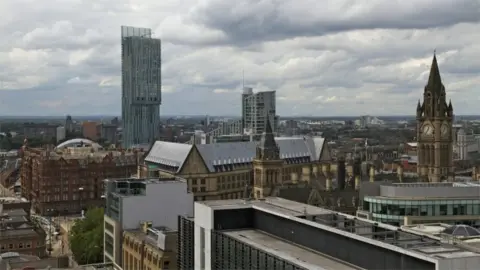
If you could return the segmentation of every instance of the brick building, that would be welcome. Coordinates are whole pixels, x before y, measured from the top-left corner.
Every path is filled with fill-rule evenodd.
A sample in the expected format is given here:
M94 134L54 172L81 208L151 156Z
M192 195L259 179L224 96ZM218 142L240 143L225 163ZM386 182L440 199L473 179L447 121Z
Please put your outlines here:
M20 172L22 183L22 196L29 199L36 212L43 215L56 215L72 213L78 213L83 209L96 206L103 206L104 202L103 192L103 180L107 178L118 178L129 177L137 172L137 164L143 155L142 151L115 150L109 151L102 149L100 145L85 139L74 139L61 144L53 149L35 149L24 146L22 161Z
M0 205L1 210L0 223L0 253L11 252L17 252L21 254L32 255L40 257L44 257L46 254L45 231L39 226L31 222L29 213L30 213L29 202L10 200L12 201L2 201Z

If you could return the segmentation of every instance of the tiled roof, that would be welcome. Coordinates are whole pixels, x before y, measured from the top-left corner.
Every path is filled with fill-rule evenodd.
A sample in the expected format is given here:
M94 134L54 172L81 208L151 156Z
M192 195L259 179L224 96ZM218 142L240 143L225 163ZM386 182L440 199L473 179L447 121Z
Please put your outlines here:
M231 165L235 164L248 163L252 162L255 157L256 149L258 142L228 142L224 143L204 144L195 145L210 172L215 172L214 166L221 165ZM312 161L318 161L322 152L325 142L325 138L299 137L280 137L274 138L280 149L280 158L285 159L302 158L307 157ZM182 166L188 155L193 145L161 141L156 141L144 161L175 167L179 170Z
M193 145L187 144L177 143L162 141L156 141L150 150L145 160L149 162L156 163L173 167L180 169L187 157Z

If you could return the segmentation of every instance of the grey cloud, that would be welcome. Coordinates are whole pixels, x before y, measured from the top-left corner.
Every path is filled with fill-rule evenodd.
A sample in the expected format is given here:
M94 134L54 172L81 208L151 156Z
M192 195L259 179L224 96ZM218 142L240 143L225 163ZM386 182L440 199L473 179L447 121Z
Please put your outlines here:
M366 29L422 29L442 27L446 27L460 23L475 23L480 21L480 3L476 0L438 0L433 2L429 0L417 0L414 5L404 1L397 2L387 1L350 1L339 7L340 1L322 1L325 9L314 8L313 4L319 5L319 1L304 1L309 4L300 5L297 0L275 1L233 1L211 0L196 8L191 15L194 21L202 24L209 28L220 30L227 35L233 44L254 42L270 40L279 40L301 36L318 36L330 33Z
M246 84L257 90L277 90L279 115L301 115L412 114L425 83L433 49L437 48L442 75L456 107L456 113L475 112L477 101L467 97L476 93L475 81L480 81L478 50L480 40L479 23L459 23L477 21L480 13L470 1L455 1L455 8L451 8L453 1L441 0L435 1L417 0L414 12L406 6L386 7L373 0L367 2L349 1L347 7L336 6L339 1L332 2L324 1L324 12L314 8L319 1L281 1L210 1L140 0L135 2L135 9L126 0L78 1L61 2L49 0L37 8L25 9L21 8L28 0L4 0L0 6L0 17L7 18L0 23L0 33L4 38L0 42L0 79L3 83L42 80L30 88L14 90L0 90L0 114L57 114L120 114L120 25L151 27L162 40L163 83L164 87L162 114L197 114L240 115L240 90L244 71ZM16 50L14 59L9 56L16 47L26 51ZM219 94L214 93L215 89L229 90ZM34 58L39 51L43 57ZM347 8L352 6L357 13Z

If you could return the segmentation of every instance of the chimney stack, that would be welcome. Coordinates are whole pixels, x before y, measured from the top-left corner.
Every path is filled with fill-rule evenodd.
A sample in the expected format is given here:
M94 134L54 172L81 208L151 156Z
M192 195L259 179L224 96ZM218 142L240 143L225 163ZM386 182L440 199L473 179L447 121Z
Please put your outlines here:
M370 182L375 182L375 166L372 164L370 167L369 174L370 178Z
M342 190L345 189L346 175L345 159L343 157L339 157L337 161L337 177L338 189Z
M400 164L399 166L398 164L397 171L399 182L403 182L403 166Z
M327 191L333 190L332 189L332 182L330 170L330 164L328 163L324 164L323 163L322 169L323 173L326 178L326 184L325 186Z

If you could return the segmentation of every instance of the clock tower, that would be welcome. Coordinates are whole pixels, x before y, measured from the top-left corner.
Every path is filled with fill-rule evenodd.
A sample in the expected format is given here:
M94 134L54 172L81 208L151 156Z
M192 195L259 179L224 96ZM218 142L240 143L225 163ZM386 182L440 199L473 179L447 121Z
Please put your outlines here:
M427 179L431 182L438 182L446 180L452 181L454 176L453 159L453 135L452 131L453 113L453 109L451 101L447 104L445 88L442 83L437 61L436 56L434 55L427 84L424 89L423 99L423 103L418 102L416 115L417 125L417 153L418 157L417 172L420 177Z

